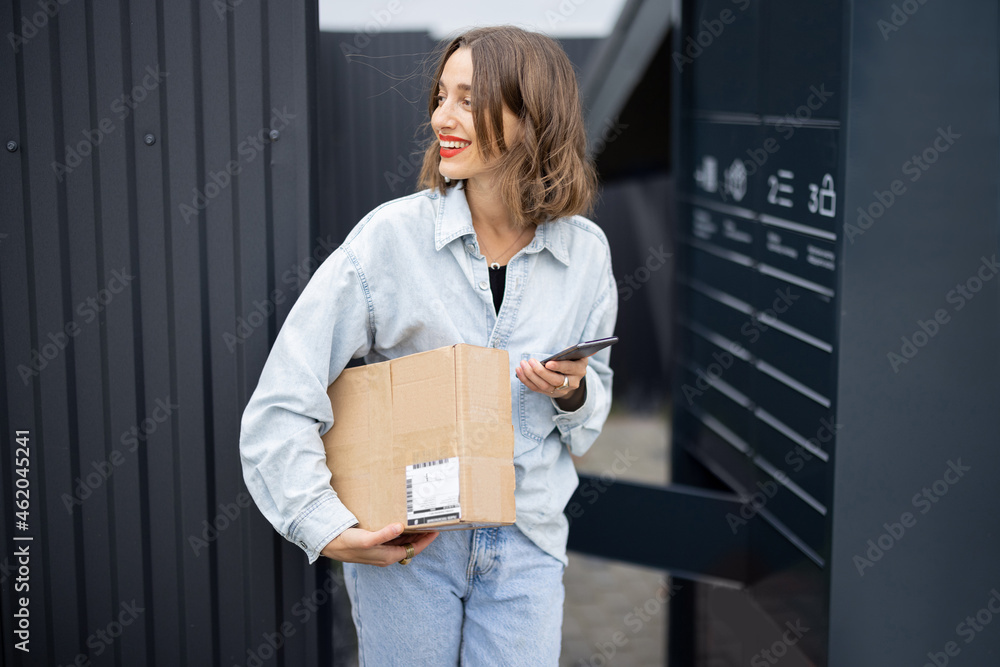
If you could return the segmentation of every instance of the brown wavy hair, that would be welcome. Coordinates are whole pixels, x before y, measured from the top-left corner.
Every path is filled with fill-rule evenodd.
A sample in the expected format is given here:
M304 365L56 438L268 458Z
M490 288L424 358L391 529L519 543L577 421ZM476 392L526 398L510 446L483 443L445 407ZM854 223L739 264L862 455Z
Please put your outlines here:
M428 118L437 108L438 85L448 58L461 47L469 47L473 63L472 100L473 123L484 161L489 162L502 200L518 225L525 226L590 211L597 187L596 173L592 162L586 154L586 138L576 77L570 61L558 43L549 37L510 26L499 26L473 29L451 40L443 49L435 71L428 100ZM417 187L436 189L441 192L458 184L455 180L447 184L439 171L440 157L437 137L433 136L425 152ZM517 117L520 130L518 139L507 146L503 137L503 106Z

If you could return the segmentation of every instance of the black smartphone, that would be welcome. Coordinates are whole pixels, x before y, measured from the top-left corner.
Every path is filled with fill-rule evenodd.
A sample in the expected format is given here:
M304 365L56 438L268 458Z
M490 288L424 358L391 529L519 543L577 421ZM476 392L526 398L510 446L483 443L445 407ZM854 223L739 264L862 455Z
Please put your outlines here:
M592 355L602 349L618 342L618 337L613 336L611 337L588 341L579 343L563 350L541 361L543 365L549 361L578 360Z

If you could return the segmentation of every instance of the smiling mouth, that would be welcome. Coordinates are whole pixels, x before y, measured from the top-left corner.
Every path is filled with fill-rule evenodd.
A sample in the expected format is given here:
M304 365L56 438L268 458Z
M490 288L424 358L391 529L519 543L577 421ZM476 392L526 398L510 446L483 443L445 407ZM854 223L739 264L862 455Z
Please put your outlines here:
M440 150L440 156L444 158L450 158L456 156L471 145L471 142L459 138L450 136L439 136Z

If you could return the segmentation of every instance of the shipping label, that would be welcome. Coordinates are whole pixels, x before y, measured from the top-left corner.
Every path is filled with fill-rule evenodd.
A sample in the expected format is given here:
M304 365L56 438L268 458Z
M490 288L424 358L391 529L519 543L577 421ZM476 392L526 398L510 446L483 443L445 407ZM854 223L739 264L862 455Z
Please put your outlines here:
M407 526L417 526L459 519L461 513L459 499L459 457L450 458L413 464L406 466L406 484Z

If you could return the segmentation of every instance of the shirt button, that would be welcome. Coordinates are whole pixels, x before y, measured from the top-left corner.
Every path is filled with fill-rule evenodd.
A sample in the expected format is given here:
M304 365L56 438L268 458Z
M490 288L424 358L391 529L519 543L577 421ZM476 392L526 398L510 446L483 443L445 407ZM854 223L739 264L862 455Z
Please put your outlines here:
M479 286L480 289L486 291L489 287L489 285L487 281L480 281Z
M475 252L475 248L473 244L467 244L467 246L466 247L469 253L473 253Z

